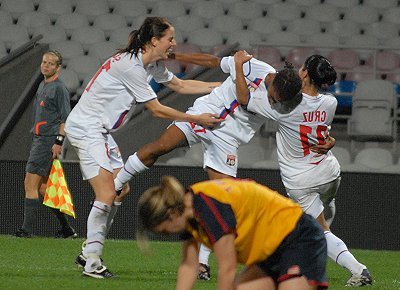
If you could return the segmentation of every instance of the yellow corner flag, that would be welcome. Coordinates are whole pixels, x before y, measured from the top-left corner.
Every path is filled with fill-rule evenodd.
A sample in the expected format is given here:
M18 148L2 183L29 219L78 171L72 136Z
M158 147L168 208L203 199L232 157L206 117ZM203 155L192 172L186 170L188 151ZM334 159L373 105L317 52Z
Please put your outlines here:
M62 212L76 218L71 196L65 179L63 170L60 161L54 158L50 173L47 183L47 187L43 202L44 205L54 208L58 209Z

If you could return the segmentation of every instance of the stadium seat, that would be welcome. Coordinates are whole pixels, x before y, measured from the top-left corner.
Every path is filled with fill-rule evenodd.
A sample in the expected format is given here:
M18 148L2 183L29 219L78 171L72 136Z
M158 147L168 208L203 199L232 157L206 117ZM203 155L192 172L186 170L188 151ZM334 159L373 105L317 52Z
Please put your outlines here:
M257 46L254 52L255 57L260 60L265 62L273 66L274 68L279 69L279 68L282 63L282 59L280 51L278 48L274 47L260 45L258 46Z
M71 96L75 94L80 85L80 82L76 72L70 69L61 69L59 74L59 78L64 82Z
M1 6L1 10L9 12L14 20L17 20L23 14L27 12L35 11L34 6L32 0L2 0Z
M393 7L393 8L385 10L382 15L382 21L393 23L399 25L400 23L400 7Z
M91 45L97 43L101 43L107 40L103 31L103 30L97 27L92 26L88 26L86 27L78 28L72 31L71 38L71 40L76 41L81 43L85 51L88 51ZM127 43L128 35L126 37L125 44Z
M208 52L211 48L212 47L216 45L223 44L224 40L221 33L213 30L204 28L205 29L201 29L193 31L191 35L188 38L187 42L200 46L203 52Z
M148 14L148 10L145 3L141 1L120 1L118 2L117 2L113 11L114 14L120 15L124 16L126 20L128 25L132 25L135 19L140 16Z
M178 43L174 50L177 52L184 53L200 53L201 51L200 45L199 47L198 45L191 43Z
M126 28L118 29L117 29L111 32L110 35L109 41L113 42L125 47L128 42L128 38L133 29L134 28L128 27L124 27Z
M368 6L375 8L381 9L385 9L397 7L399 5L398 0L378 0L380 1L372 0L363 0L363 5Z
M63 27L68 37L70 38L74 30L77 29L89 26L89 22L88 18L84 15L77 13L73 13L65 14L58 17L56 21L56 25Z
M282 56L286 56L292 47L294 47L298 46L301 41L300 36L297 34L291 32L281 31L280 32L276 32L269 35L268 38L268 44L270 44L277 47L280 51Z
M394 88L392 82L385 80L370 80L358 82L353 98L352 114L347 124L347 131L352 141L391 141L396 140L397 128L393 113L397 106L397 102L394 96Z
M345 38L344 43L346 45L354 48L358 53L360 58L364 60L367 58L371 51L371 48L375 48L378 47L379 43L377 38L373 36L364 34L358 34L360 35L356 35L350 36Z
M109 8L107 2L107 0L78 0L77 3L76 7L75 12L86 15L88 19L92 24L96 16L109 13Z
M276 3L269 6L268 11L268 17L271 17L280 21L284 24L287 24L291 22L295 19L301 18L303 12L300 7L300 6L297 5L292 3L280 2L281 3Z
M260 7L260 5L256 3L248 1L244 2L245 1L241 1L234 3L229 9L228 15L230 15L237 18L241 20L244 25L247 25L256 19L263 16L264 10L263 12L263 7Z
M337 20L329 23L328 24L326 28L327 32L332 33L339 37L340 43L344 43L346 37L351 37L351 36L360 34L361 31L360 24L350 20Z
M298 47L290 50L287 56L286 55L286 60L294 65L294 67L298 69L299 68L303 65L308 56L315 54L318 54L318 50L314 48L306 47Z
M400 53L400 37L394 37L396 38L382 39L381 42L382 46L386 48L386 49L390 49L398 53Z
M360 59L358 54L355 50L349 49L337 49L328 54L328 58L331 62L334 67L339 70L350 70L354 68L360 64Z
M320 23L319 21L307 18L298 18L300 19L295 19L291 22L288 24L287 31L290 32L300 35L302 41L305 42L307 38L311 35L317 34L322 32L322 28Z
M400 68L400 55L392 51L373 51L369 56L367 60L366 64L372 66L376 66L377 71L389 72Z
M346 12L349 8L360 5L359 4L359 0L324 0L324 3L337 7L338 9L341 13Z
M50 44L67 40L67 36L64 30L61 26L53 25L43 25L34 29L33 34L34 37L42 33L43 37L43 38L39 40L39 43L46 43Z
M190 11L190 9L199 1L197 0L180 0L181 3L186 10L186 11ZM237 1L235 0L226 0L229 1Z
M312 35L311 35L306 39L306 43L314 47L318 47L318 49L322 55L326 55L335 50L335 47L339 47L340 42L340 38L336 35L332 33L324 32L326 33L320 33Z
M80 42L72 41L60 41L62 42L57 42L50 44L50 49L56 50L60 52L63 58L63 64L67 66L68 66L68 62L75 57L84 55L84 51L81 43Z
M388 22L375 22L365 26L365 34L376 38L379 40L395 38L399 36L399 28L396 24Z
M86 77L92 77L99 68L101 64L99 59L97 57L84 55L82 56L78 56L70 60L67 68L75 71L80 81L84 81Z
M224 9L221 3L216 1L199 1L191 8L190 13L190 15L192 15L201 17L207 22L217 17L224 15L225 13Z
M95 43L89 46L88 55L91 56L97 57L100 61L102 63L117 52L118 48L121 48L118 44L110 41L103 41L105 42Z
M35 11L30 11L32 12L28 12L21 15L18 21L18 25L21 25L27 28L29 35L33 35L35 29L43 25L51 26L51 22L50 17L46 14L41 12Z
M332 150L332 152L338 161L341 167L351 164L351 155L349 150L345 147L338 146L334 146L331 150Z
M319 0L287 0L284 2L291 3L292 3L302 7L304 7L304 9L308 9L306 8L316 5L318 5L322 2Z
M365 24L371 23L379 21L379 15L378 11L374 8L366 6L360 5L356 6L354 6L347 9L345 13L344 18L358 23Z
M1 26L12 25L13 23L13 19L11 15L8 11L2 10L0 10L0 28Z
M120 28L127 27L127 22L124 16L116 14L102 14L104 15L99 15L94 19L93 26L96 27L100 28L104 33L106 38L109 38L112 31L113 31Z
M189 35L187 34L192 32L192 31L200 29L205 28L205 24L204 23L203 18L193 15L183 15L178 17L171 23L174 25L175 29L179 31L186 37Z
M167 18L167 19L171 20L180 16L187 15L186 10L180 1L175 0L172 0L168 1L157 1L157 3L153 11L152 10L152 15L162 15L162 16Z
M70 0L40 0L39 3L38 11L47 14L50 18L52 22L56 22L58 18L59 17L63 15L69 14L73 12L73 6Z
M360 172L380 172L393 165L393 157L391 151L383 148L364 148L359 151L355 156L353 164L346 166L347 171Z
M222 16L215 18L211 21L209 25L209 29L213 29L217 31L221 32L222 36L227 39L230 34L232 33L239 32L243 30L243 23L241 19L236 16L226 15L222 15Z
M275 33L282 31L282 26L279 20L271 18L261 17L262 18L257 18L252 21L248 24L248 29L252 30L259 33L262 41L267 41L270 34Z
M251 30L239 30L241 31L236 31L230 32L227 36L227 44L233 44L237 42L239 43L239 48L242 49L249 51L256 43L260 42L260 37L259 33L256 32Z
M374 67L367 65L360 65L356 67L355 67L350 71L346 74L346 80L354 81L357 82L371 80L378 78L374 69Z
M352 102L352 97L355 91L357 84L355 81L345 80L339 80L329 87L327 91L333 94L334 94L337 99L338 103L336 111L337 116L338 115L347 115L351 114Z
M11 47L13 47L21 45L29 41L29 35L27 30L24 26L20 25L6 25L4 26L0 26L0 41L3 41L5 44L7 49L11 49Z
M306 12L305 18L308 18L313 19L322 23L324 22L329 23L335 21L340 20L340 12L338 8L337 7L330 4L324 4L317 5L310 7L309 8Z

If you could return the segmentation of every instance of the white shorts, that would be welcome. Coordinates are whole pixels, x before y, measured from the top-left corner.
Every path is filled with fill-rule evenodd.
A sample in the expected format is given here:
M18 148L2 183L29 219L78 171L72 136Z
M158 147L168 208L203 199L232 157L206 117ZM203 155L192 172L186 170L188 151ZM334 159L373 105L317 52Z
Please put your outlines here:
M85 137L82 139L78 139L71 136L67 136L71 145L73 146L77 153L83 178L84 180L88 180L97 176L101 167L113 174L114 169L123 167L123 161L117 145L115 141L110 134L102 134L94 137L92 135L91 138Z
M201 126L192 123L184 122L173 122L184 134L190 146L197 143L202 142L204 149L204 155L203 168L210 168L229 176L236 177L238 164L238 149L237 147L226 142L214 134L209 129L205 129Z
M290 189L286 188L288 196L300 204L304 212L316 218L324 211L324 208L328 208L330 203L335 197L340 184L341 177L338 178L328 183L310 188L304 189Z

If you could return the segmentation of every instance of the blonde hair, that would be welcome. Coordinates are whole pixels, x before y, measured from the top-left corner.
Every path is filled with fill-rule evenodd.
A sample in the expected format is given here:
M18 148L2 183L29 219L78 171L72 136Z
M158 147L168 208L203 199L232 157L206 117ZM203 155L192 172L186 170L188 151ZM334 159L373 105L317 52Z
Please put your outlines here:
M168 219L172 209L173 210L181 214L182 214L185 208L184 203L184 198L185 190L181 183L173 176L163 176L159 185L150 188L143 193L139 200L138 205L139 222L142 230L149 231L153 231L156 226Z

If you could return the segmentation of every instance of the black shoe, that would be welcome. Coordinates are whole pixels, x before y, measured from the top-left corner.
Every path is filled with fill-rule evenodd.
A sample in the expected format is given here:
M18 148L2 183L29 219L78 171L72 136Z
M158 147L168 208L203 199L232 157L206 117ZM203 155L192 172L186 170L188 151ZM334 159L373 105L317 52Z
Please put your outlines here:
M108 270L106 266L102 265L101 265L94 270L95 271L89 272L83 270L82 274L90 277L102 279L109 278L111 278L115 276Z
M72 238L72 239L77 237L77 235L74 229L70 227L68 228L64 228L57 232L55 236L57 238L61 238L65 239Z
M79 268L84 268L86 264L87 259L86 258L83 254L82 252L76 257L75 262L75 264L77 264Z
M32 238L32 234L26 231L21 228L20 229L19 228L15 234L16 237L23 238Z
M199 265L198 279L201 280L205 280L207 281L211 279L211 276L210 269L209 265L208 265L201 263Z

